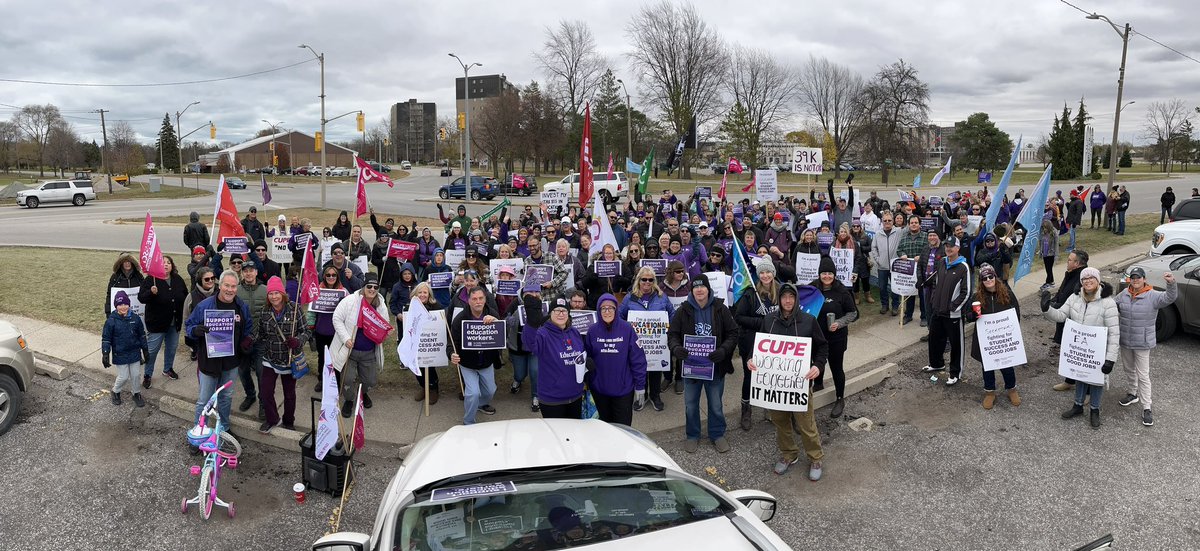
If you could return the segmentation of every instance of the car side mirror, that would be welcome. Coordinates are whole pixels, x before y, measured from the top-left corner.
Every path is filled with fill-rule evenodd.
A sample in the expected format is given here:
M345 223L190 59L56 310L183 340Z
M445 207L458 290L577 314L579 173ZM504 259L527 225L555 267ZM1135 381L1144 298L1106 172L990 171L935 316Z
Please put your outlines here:
M354 532L338 532L323 537L316 541L311 547L312 551L367 551L370 547L370 535Z
M761 521L766 522L772 520L775 515L777 500L771 495L761 491L755 490L738 490L729 493L729 495L741 503L757 516Z
M1200 280L1200 268L1197 268L1185 274L1185 278L1196 280Z

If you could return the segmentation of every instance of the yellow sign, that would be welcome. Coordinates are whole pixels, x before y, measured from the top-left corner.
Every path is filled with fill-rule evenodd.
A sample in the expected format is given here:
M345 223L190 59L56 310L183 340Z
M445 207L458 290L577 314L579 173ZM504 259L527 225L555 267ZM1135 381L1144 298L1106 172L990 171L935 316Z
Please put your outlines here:
M323 134L319 131L315 133L314 151L319 153L322 149L323 143Z

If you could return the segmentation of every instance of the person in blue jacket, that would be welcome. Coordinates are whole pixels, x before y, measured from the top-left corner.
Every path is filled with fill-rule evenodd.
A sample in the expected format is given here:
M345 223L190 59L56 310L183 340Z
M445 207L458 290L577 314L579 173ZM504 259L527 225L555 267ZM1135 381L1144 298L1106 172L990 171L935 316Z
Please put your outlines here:
M642 267L637 271L632 290L625 297L618 309L618 316L623 320L628 321L628 312L633 311L640 311L651 312L658 311L665 312L669 319L674 315L675 309L657 284L655 273L651 267ZM668 378L671 374L669 366L665 371L656 370L648 372L648 385L650 403L656 411L664 410L664 404L661 398L661 392L664 380L664 373ZM634 406L635 411L640 411L644 405L635 401ZM665 383L670 384L669 377Z
M239 277L234 271L225 271L220 275L218 291L195 307L185 323L185 334L190 335L197 341L197 359L199 371L199 392L195 412L198 419L202 409L218 387L237 378L239 366L244 358L252 354L253 349L250 307L237 294ZM234 356L208 358L206 342L210 328L205 325L205 313L210 309L235 311L235 322L233 336ZM228 427L230 420L231 404L233 391L229 389L218 398L218 414L222 423Z
M522 333L522 341L527 349L537 356L539 369L537 396L542 418L581 419L584 390L583 375L586 370L587 355L583 337L571 324L569 299L558 297L550 304L549 324L542 315L542 302L538 294L527 287L523 299L527 321Z
M428 281L429 274L437 273L450 272L454 270L445 263L445 255L443 249L437 247L434 252L432 261L425 269L420 278L423 281ZM449 287L443 288L433 288L434 297L443 308L448 308L451 303L451 291Z
M122 405L120 395L124 386L128 383L132 397L137 407L145 407L137 385L137 377L140 366L147 363L148 353L147 339L143 323L139 315L131 311L131 299L123 289L115 294L114 302L115 306L104 323L102 334L102 365L108 369L115 360L117 367L117 377L111 392L111 400L114 405Z
M605 293L596 302L601 320L590 326L584 339L586 351L590 359L588 383L601 421L631 426L634 404L644 404L645 398L647 361L633 328L627 321L617 317L618 303L613 294Z

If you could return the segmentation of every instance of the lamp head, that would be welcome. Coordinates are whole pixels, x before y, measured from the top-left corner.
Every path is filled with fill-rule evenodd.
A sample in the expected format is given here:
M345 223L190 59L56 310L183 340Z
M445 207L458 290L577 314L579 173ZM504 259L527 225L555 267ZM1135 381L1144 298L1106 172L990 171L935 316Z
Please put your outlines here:
M1095 13L1090 13L1092 14L1085 15L1086 19L1093 20L1099 20L1101 16Z

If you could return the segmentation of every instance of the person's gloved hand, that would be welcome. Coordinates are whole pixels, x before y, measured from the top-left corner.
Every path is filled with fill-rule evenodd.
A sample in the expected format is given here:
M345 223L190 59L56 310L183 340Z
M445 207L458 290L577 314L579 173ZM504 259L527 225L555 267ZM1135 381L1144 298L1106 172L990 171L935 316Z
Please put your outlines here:
M1108 375L1106 374L1110 374L1114 366L1114 362L1111 360L1106 360L1102 367L1102 373Z
M294 337L289 337L286 339L286 343L289 349L295 350L299 349L302 345L301 341Z
M634 400L636 404L644 404L645 402L646 392L644 388L639 390L635 390Z
M192 333L195 338L201 338L211 330L206 326L202 324L193 328Z
M253 348L253 340L250 336L246 336L241 339L240 344L240 348L243 353L249 353Z
M102 364L104 368L110 368L111 366L110 355L107 351L102 354Z
M147 348L141 348L141 364L144 365L149 362L149 353Z
M1042 290L1040 298L1040 303L1042 312L1046 312L1049 310L1052 298L1050 292L1047 290Z
M723 354L719 351L714 351L708 355L708 359L715 363L720 363L723 359Z

